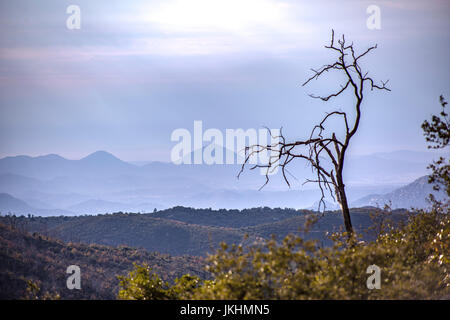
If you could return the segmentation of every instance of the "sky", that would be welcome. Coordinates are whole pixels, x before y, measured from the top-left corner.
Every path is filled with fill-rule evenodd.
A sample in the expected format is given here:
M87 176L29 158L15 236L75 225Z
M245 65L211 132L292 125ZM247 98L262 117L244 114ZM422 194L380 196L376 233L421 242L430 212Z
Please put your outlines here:
M348 151L354 154L366 154L399 150L426 151L426 146L420 126L422 122L440 111L439 95L449 96L450 2L445 0L340 1L222 0L106 1L73 0L69 1L4 0L0 4L0 157L24 154L34 156L55 153L71 159L78 159L98 150L106 150L126 161L170 161L171 133L179 127L192 131L194 120L202 120L204 128L230 129L239 128L283 127L286 136L293 139L306 137L315 123L327 112L337 109L350 110L353 101L350 95L328 102L311 99L308 94L330 94L340 87L340 78L332 74L305 87L300 86L311 74L311 69L333 61L333 53L323 47L330 42L331 28L339 35L343 34L359 51L377 43L378 47L360 63L375 80L388 80L392 92L368 91L365 97L360 129ZM372 30L367 27L367 8L372 5L379 6L381 29ZM80 29L68 29L66 23L71 14L65 11L71 4L80 7Z

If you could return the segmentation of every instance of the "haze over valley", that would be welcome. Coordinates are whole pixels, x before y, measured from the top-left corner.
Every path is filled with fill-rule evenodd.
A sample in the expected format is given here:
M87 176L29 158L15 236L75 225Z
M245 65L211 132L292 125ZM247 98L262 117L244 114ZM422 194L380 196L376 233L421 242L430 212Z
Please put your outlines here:
M275 175L263 189L259 190L266 178L257 171L247 171L237 178L241 165L179 165L161 162L150 162L138 165L126 162L105 151L98 151L79 160L69 160L54 154L36 157L22 156L0 158L0 213L31 214L44 216L110 213L115 212L151 212L176 206L221 209L239 209L255 207L273 207L304 209L317 209L320 192L312 185L303 185L304 179L312 174L310 168L298 165L292 168L291 189L286 185L280 174ZM364 156L349 157L346 174L349 199L353 206L383 206L390 201L393 208L403 208L409 205L419 208L427 206L425 199L432 190L423 177L427 172L426 166L438 155L431 152L398 151L391 153L381 153ZM327 198L328 209L338 209L332 198Z

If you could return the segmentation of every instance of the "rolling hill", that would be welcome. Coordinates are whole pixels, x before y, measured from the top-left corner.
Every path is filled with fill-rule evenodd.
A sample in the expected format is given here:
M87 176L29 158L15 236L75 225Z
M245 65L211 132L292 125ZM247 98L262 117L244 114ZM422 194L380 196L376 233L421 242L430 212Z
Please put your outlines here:
M19 224L23 225L25 229L31 232L37 232L57 238L67 242L71 241L75 242L90 243L115 246L124 245L175 255L204 255L217 249L221 242L232 243L241 243L255 240L254 236L244 241L245 234L238 229L222 227L199 225L173 220L152 217L150 214L133 214L118 213L93 216L61 217L55 217L43 218L39 217L29 218L19 218ZM7 221L8 217L2 217L0 221Z
M204 256L215 251L221 242L232 244L245 244L257 242L264 238L268 239L274 234L278 240L290 233L297 233L309 217L318 217L318 221L313 227L307 237L318 240L325 244L329 243L327 232L338 231L343 224L341 215L339 211L330 211L323 214L318 214L311 211L302 211L290 209L257 208L242 210L224 210L196 209L180 207L148 214L120 213L91 216L30 217L0 217L0 222L14 221L15 224L30 232L38 232L68 242L79 242L89 244L93 243L112 246L125 245L173 255L193 255ZM360 208L351 210L353 225L358 232L365 232L373 223L370 213L380 212L375 208ZM407 217L402 210L395 212L396 220Z
M328 211L323 214L303 210L285 209L257 208L241 210L227 210L195 209L183 207L177 207L148 214L122 213L96 215L44 217L36 216L0 216L0 299L18 299L27 297L27 281L32 280L42 288L38 297L43 298L46 292L53 296L57 293L64 299L115 299L118 288L117 275L123 275L132 269L134 263L146 263L166 281L172 281L177 277L187 273L198 275L202 278L208 278L209 274L204 271L205 260L201 257L214 252L221 242L232 244L256 244L273 236L279 241L288 234L296 234L308 239L317 239L321 245L326 246L331 244L327 234L341 229L343 224L342 217L339 211ZM373 239L373 235L368 228L375 225L371 213L381 212L378 208L367 208L351 209L352 221L356 231L363 234L363 239ZM66 267L73 264L80 266L82 273L82 290L68 290L65 285L67 276ZM404 210L395 210L387 217L394 222L403 221L408 217ZM300 230L310 218L318 218L307 234Z
M58 293L62 299L115 299L117 295L118 285L117 275L124 275L133 268L133 263L146 263L166 281L172 281L176 278L188 273L207 278L208 274L204 271L204 262L202 258L189 256L175 257L124 246L118 247L112 247L95 244L66 243L35 233L31 234L14 227L0 223L0 299L22 299L27 297L27 281L32 280L40 286L39 298L43 298L46 292L53 296ZM66 268L71 265L78 265L81 270L81 284L82 290L69 290L66 286Z

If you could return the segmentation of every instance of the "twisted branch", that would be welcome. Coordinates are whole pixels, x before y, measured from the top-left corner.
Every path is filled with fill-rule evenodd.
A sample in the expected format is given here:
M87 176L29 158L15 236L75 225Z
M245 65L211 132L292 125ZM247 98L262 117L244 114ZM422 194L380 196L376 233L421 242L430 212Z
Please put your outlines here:
M341 204L341 209L348 205L345 193L345 187L342 175L346 151L352 138L358 129L361 113L361 105L364 95L365 84L368 83L370 90L376 89L390 91L387 86L388 80L377 85L372 78L368 76L368 72L363 73L358 61L377 47L377 45L370 47L358 56L355 52L353 43L347 44L344 35L336 41L333 29L330 44L324 48L337 52L338 56L335 62L325 65L318 69L311 69L313 73L302 85L303 87L312 81L318 79L327 72L336 71L343 73L347 81L335 92L325 96L309 94L310 97L324 101L328 101L339 96L348 90L352 91L355 99L354 108L356 114L354 122L350 123L346 112L338 111L327 113L319 123L313 127L308 139L291 142L287 142L281 127L279 135L274 137L268 128L271 137L278 140L278 142L266 145L253 145L245 148L245 159L238 176L242 174L251 157L263 152L270 152L268 163L254 165L249 169L266 168L266 180L261 189L269 182L270 173L279 168L287 185L291 185L286 174L290 172L285 168L296 158L306 160L315 174L315 179L306 179L305 183L317 183L321 192L321 197L319 203L319 211L326 209L325 196L327 192ZM342 118L345 130L345 137L338 139L335 132L328 135L325 128L327 121L333 118ZM331 166L323 162L325 158L331 160ZM348 222L347 230L351 229L351 221Z

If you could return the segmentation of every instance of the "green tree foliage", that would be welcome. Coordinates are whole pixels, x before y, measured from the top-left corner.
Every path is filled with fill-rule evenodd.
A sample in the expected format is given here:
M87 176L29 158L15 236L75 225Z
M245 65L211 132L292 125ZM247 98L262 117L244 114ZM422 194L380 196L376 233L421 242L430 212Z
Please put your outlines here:
M172 298L168 289L168 283L163 281L156 273L152 273L151 268L145 264L143 266L135 265L135 269L129 273L128 277L120 276L119 277L121 289L119 292L118 297L122 299L147 300L163 300Z
M145 281L130 272L125 284L121 283L120 299L152 299L156 298L171 299L431 299L450 298L450 262L449 258L450 228L450 220L447 207L436 206L429 212L422 211L411 216L409 221L400 227L394 227L387 222L380 228L381 232L375 241L367 243L358 240L356 236L349 242L346 233L335 233L330 236L334 242L334 246L323 248L314 240L305 241L300 237L288 236L279 244L273 239L262 244L246 247L234 245L229 247L225 245L208 259L208 271L212 273L214 280L177 282L172 286L164 284L147 269L140 267L134 271L145 272ZM367 268L374 264L381 268L381 289L368 290L366 282L369 276Z
M426 141L431 144L427 148L438 149L442 149L447 148L450 140L449 119L449 115L445 109L448 103L447 103L442 95L440 97L440 103L442 107L442 110L439 115L433 115L431 121L431 122L425 120L422 125ZM429 178L429 183L435 183L434 188L436 190L440 190L441 186L445 185L445 190L448 196L450 196L450 180L449 176L450 168L450 159L446 160L443 156L438 159L427 167L433 171Z
M60 296L57 292L52 294L48 292L43 293L40 291L42 291L39 285L36 281L30 280L28 280L27 283L26 294L23 298L23 299L28 300L60 300Z
M120 299L135 300L163 300L187 298L191 296L201 283L200 277L192 276L188 274L184 275L180 278L175 279L174 285L170 286L168 282L164 282L156 273L152 273L152 269L147 264L141 265L135 264L135 269L130 272L127 276L119 276L121 290L119 291L118 298Z

